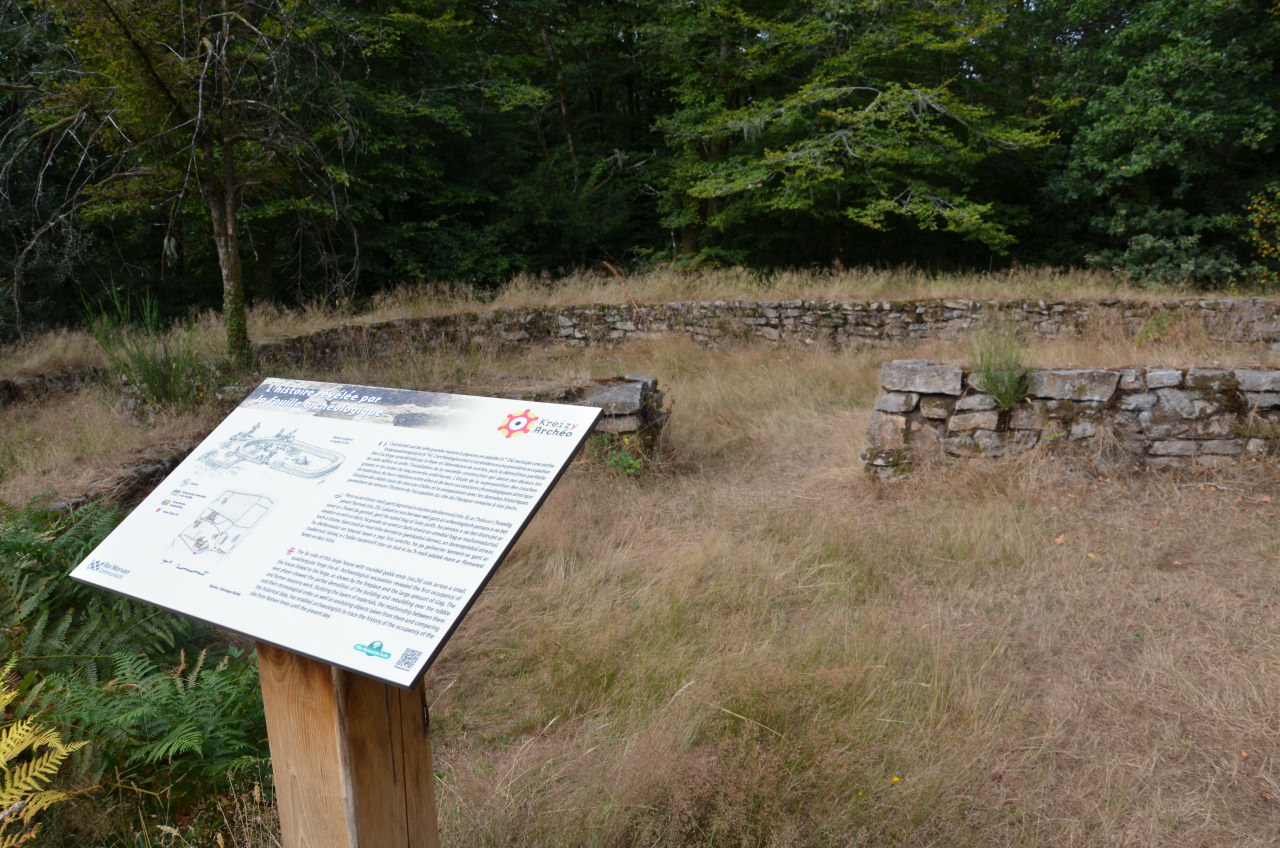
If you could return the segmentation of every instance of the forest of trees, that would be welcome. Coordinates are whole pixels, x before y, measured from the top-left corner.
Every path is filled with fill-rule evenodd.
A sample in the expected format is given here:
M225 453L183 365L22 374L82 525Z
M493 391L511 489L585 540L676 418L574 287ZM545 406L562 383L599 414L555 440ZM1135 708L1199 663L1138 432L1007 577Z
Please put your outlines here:
M580 268L733 265L756 268L908 264L942 270L1040 264L1112 268L1139 281L1209 288L1276 278L1280 192L1280 4L1260 0L351 0L0 0L0 333L75 321L103 291L149 292L169 315L213 306L233 317L247 299L287 303L364 296L400 282L441 280L491 288L514 275Z

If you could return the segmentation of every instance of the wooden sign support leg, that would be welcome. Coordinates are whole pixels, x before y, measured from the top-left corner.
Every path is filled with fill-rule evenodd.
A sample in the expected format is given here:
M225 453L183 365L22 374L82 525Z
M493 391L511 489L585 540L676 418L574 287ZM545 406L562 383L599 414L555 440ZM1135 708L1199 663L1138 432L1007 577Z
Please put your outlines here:
M260 642L257 649L284 848L439 848L429 733L421 689L407 690L330 666Z

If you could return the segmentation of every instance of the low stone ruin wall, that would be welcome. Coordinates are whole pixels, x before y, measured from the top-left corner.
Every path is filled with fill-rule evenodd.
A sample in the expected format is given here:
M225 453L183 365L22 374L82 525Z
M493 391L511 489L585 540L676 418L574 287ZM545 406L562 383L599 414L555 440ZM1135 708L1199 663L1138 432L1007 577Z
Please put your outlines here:
M802 345L822 345L832 349L887 348L914 344L933 339L961 337L994 316L1032 337L1072 336L1110 326L1129 336L1198 327L1214 340L1235 343L1261 343L1280 348L1280 301L1263 298L1152 301L1098 300L1087 301L926 299L891 301L793 300L681 302L650 304L559 306L409 318L340 327L262 343L256 353L265 364L328 366L350 355L380 357L443 349L500 348L529 344L606 345L676 334L713 348L754 340Z
M0 378L0 407L30 402L51 395L71 392L81 389L95 378L95 371L87 368L60 368L41 373L19 376Z
M958 365L922 360L897 360L882 365L881 384L886 393L876 404L868 430L869 447L861 455L871 473L885 479L909 470L915 460L928 454L956 457L999 457L1057 443L1091 450L1095 456L1147 467L1222 466L1280 451L1280 371L1255 369L1186 369L1153 368L1029 370L1026 397L1007 409L1001 409L995 397L984 389L980 376Z

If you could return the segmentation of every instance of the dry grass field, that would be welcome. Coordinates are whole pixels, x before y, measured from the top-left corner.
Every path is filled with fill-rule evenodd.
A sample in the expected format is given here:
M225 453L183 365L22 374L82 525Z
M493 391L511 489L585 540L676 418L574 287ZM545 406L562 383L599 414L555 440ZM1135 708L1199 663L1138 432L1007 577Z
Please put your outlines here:
M309 378L467 392L504 373L570 377L646 373L657 377L673 413L660 445L634 476L593 456L575 461L427 677L444 846L1187 846L1258 846L1280 844L1280 465L1269 459L1222 471L1174 474L1094 469L1085 458L1033 452L1011 461L936 463L891 486L868 481L858 459L884 359L908 356L965 359L965 344L888 352L839 352L750 345L713 353L675 338L612 349L538 349L511 356L425 357L403 362L352 362ZM97 388L41 406L0 411L0 500L19 503L41 491L74 490L73 474L98 474L149 441L180 438L212 425L213 413L154 414L144 428ZM1027 362L1046 365L1280 365L1276 353L1227 348L1180 328L1139 342L1101 328L1093 338L1031 345Z
M1280 838L1280 770L1276 761L1280 690L1276 565L1280 558L1280 469L1264 463L1212 476L1097 474L1076 461L1033 455L1015 462L937 466L887 488L864 480L858 458L881 357L748 348L714 355L677 343L598 355L590 369L655 372L675 405L663 452L637 481L583 463L559 487L427 681L435 728L445 845L486 845L1266 845Z

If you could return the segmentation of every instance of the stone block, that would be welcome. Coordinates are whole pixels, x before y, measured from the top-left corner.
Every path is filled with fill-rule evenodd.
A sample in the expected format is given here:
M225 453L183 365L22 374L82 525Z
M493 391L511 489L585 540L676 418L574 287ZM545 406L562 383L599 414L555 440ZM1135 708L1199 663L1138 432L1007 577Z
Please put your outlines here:
M962 432L982 429L993 430L997 428L999 423L999 414L994 411L981 411L977 412L957 413L953 415L948 423L948 432Z
M896 360L881 365L881 383L883 388L889 391L916 392L922 394L937 394L959 396L962 390L963 372L960 367L941 365L929 360Z
M937 450L944 426L939 423L932 422L916 417L909 417L907 423L906 439L912 450L922 454L933 452Z
M1216 393L1227 391L1235 391L1238 385L1237 379L1234 373L1230 371L1217 369L1189 369L1184 380L1186 388Z
M1236 369L1234 373L1239 389L1246 392L1280 392L1280 370Z
M1079 420L1071 423L1069 431L1069 439L1072 441L1079 441L1085 439L1094 437L1098 431L1098 426L1096 421L1088 420Z
M646 425L645 419L638 415L606 416L602 415L597 422L594 432L616 435L634 433L644 429Z
M1194 421L1191 426L1191 433L1200 438L1218 438L1239 436L1241 427L1241 422L1237 416L1229 414L1218 414Z
M1182 374L1180 371L1171 369L1156 369L1146 373L1146 382L1148 390L1177 387L1182 384Z
M1276 452L1280 447L1280 440L1275 439L1255 438L1250 438L1245 441L1244 448L1244 454L1251 456L1263 456Z
M622 382L617 384L597 386L584 396L580 404L586 406L601 407L605 416L628 415L640 412L644 405L644 384L639 382Z
M873 447L886 450L899 450L907 447L907 419L902 415L873 411L867 433L868 441Z
M1136 411L1149 409L1157 403L1158 399L1157 394L1146 392L1124 396L1120 402L1120 408L1125 411Z
M1033 430L1043 429L1048 422L1052 420L1044 402L1034 400L1027 404L1018 406L1010 412L1009 425L1010 429Z
M980 449L976 445L973 432L966 432L943 437L940 442L944 452L948 455L958 457L976 457L981 455Z
M1149 451L1152 456L1193 456L1197 454L1198 442L1193 440L1163 440L1152 442Z
M1118 388L1123 391L1144 391L1147 387L1145 375L1140 369L1124 369L1121 372Z
M1190 432L1190 425L1179 415L1164 407L1158 406L1152 409L1141 412L1138 417L1138 424L1144 434L1153 439L1165 439L1185 435Z
M919 394L910 392L890 392L882 397L875 405L874 410L889 413L904 413L914 411L919 400Z
M992 410L997 408L997 404L995 398L985 394L972 394L961 397L957 400L955 406L956 412L979 411Z
M1018 454L1032 449L1038 444L1040 435L1037 431L1021 430L1010 430L1001 432L986 430L981 430L974 433L975 444L980 448L985 456L996 457Z
M1201 454L1232 456L1239 456L1243 450L1243 439L1212 439L1200 441L1200 448Z
M1034 448L1039 441L1039 433L1035 431L1017 430L1002 431L986 430L977 430L944 437L941 441L943 448L949 455L961 457L975 457L994 458L1021 453Z
M935 395L921 397L919 404L919 411L924 418L938 420L947 418L953 411L956 401L953 397Z
M1280 407L1280 392L1254 392L1244 392L1245 404L1252 409L1268 409Z
M656 391L657 387L657 378L652 376L647 375L625 374L622 379L633 383L637 383L641 386L642 392L646 393Z
M1158 399L1158 406L1184 419L1190 419L1197 416L1198 409L1195 402L1196 398L1185 390L1177 389L1161 389L1156 392Z
M1237 458L1232 456L1203 454L1196 457L1195 462L1198 466L1216 469L1231 467L1237 463Z
M1120 379L1120 372L1100 369L1073 369L1069 370L1039 370L1031 372L1030 379L1032 396L1053 399L1089 401L1109 401L1114 394Z
M889 450L874 448L863 449L859 457L864 463L882 467L892 467L910 464L912 456L909 451L898 449Z

